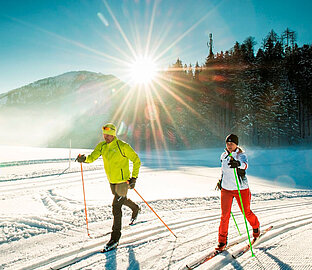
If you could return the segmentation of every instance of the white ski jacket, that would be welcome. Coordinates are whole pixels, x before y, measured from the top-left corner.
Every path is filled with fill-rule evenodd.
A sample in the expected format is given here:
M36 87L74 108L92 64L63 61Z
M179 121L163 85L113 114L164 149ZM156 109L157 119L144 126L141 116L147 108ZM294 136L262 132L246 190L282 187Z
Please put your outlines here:
M238 168L242 170L238 170L230 167L228 164L230 161L231 157L229 156L229 152L226 150L222 153L220 158L221 160L221 166L222 172L221 185L223 189L230 190L237 190L237 186L235 177L234 170L236 170L237 175L239 184L239 188L242 190L249 188L248 183L247 176L246 178L245 171L248 166L248 160L246 154L242 152L240 148L237 148L233 153L232 151L232 155L235 160L239 160L241 164Z

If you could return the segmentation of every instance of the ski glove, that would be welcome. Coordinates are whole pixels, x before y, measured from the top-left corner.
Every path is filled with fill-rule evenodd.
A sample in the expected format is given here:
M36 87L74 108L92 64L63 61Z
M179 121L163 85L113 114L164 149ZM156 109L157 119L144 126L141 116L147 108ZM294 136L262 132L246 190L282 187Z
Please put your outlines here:
M79 154L76 159L75 161L78 161L80 163L84 162L86 160L86 156L84 154L82 155Z
M138 178L132 177L131 177L128 182L129 182L129 188L132 189L135 187L136 179Z
M233 159L227 164L231 167L229 168L237 168L241 165L240 161Z

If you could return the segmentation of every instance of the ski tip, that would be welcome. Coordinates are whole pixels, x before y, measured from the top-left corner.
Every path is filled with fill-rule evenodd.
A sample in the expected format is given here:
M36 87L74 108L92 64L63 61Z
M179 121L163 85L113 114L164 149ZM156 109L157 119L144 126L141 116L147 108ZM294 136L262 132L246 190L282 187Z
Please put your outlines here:
M110 251L117 249L115 247L114 249L104 250L104 249L99 252L101 253L106 253Z
M261 234L265 233L269 231L273 228L273 225L272 225L268 227L259 233ZM259 238L259 237L258 236L258 238Z

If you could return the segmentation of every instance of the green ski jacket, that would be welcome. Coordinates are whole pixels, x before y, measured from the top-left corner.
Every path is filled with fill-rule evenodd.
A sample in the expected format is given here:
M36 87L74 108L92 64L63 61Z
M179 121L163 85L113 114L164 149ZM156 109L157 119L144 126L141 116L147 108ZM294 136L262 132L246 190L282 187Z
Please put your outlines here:
M108 144L104 141L99 143L95 148L91 154L87 156L85 162L88 163L92 163L102 155L104 164L105 171L108 179L110 183L115 184L125 182L129 180L130 178L129 160L133 161L133 166L132 177L137 178L139 173L141 162L137 154L129 144L115 137L113 141Z

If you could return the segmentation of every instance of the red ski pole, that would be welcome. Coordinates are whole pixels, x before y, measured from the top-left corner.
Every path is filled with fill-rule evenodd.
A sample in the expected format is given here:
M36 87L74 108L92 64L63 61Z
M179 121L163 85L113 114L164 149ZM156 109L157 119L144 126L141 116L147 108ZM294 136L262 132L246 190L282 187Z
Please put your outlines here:
M91 237L89 233L88 223L87 212L86 201L85 194L84 181L83 177L83 173L82 162L81 165L81 173L82 179L83 193L84 199L85 213L86 221L87 233L89 237Z
M138 195L146 204L159 219L172 234L177 238L177 237L167 225L159 216L147 202L147 201L144 200L144 199L138 192L134 187L133 189Z

